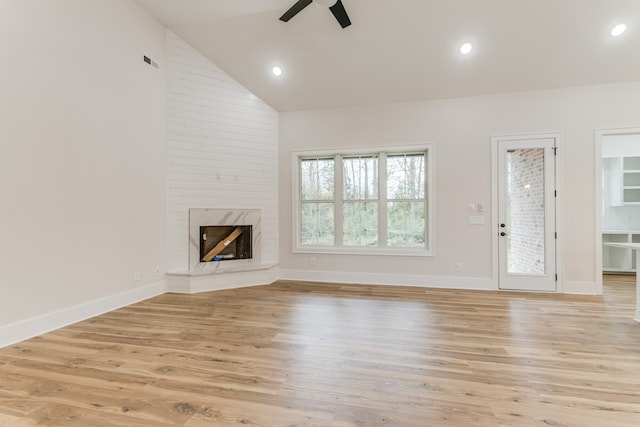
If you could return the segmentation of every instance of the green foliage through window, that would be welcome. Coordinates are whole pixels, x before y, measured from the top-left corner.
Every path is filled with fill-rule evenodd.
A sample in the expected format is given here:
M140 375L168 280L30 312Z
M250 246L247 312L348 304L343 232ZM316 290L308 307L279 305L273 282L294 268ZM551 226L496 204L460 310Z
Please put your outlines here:
M299 158L299 212L299 245L305 246L350 247L427 248L428 205L427 194L427 151L404 153L384 152L349 155L339 155Z

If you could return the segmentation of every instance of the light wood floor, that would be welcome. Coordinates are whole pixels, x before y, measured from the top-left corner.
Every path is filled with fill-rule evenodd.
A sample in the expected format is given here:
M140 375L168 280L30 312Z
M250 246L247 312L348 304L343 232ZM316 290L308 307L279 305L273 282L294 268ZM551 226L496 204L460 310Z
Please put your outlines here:
M197 295L167 294L0 350L0 426L245 426L605 426L640 426L640 323L633 322L635 277L607 277L604 297L572 296L322 284L280 281L273 285Z

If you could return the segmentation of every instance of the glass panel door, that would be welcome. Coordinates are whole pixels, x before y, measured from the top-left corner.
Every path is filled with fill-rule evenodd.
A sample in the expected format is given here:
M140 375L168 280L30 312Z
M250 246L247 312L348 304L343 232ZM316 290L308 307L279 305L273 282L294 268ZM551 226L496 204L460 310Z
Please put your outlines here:
M500 270L499 285L501 289L510 289L552 291L556 290L555 263L555 158L554 152L555 138L546 138L535 140L503 140L498 142L499 232L499 264Z

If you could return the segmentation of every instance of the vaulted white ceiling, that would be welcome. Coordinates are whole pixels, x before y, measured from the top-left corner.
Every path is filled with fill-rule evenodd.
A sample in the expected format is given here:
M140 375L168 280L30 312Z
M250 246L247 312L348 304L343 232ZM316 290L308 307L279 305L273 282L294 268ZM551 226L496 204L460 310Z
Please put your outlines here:
M138 4L236 80L278 111L289 111L447 98L640 80L640 0L342 0L353 24L342 30L328 9L312 4L286 23L278 19L296 0L136 0ZM625 22L628 30L616 39L609 34L612 26ZM465 57L457 49L464 42L473 42L474 49ZM271 72L273 65L280 65L285 73L277 79Z

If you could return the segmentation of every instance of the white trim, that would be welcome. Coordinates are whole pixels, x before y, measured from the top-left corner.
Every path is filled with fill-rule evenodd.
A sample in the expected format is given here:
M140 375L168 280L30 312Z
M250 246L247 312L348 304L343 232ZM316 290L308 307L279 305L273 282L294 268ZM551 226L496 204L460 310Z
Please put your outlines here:
M313 282L321 282L368 285L407 286L416 287L450 289L483 290L497 290L497 283L491 278L457 277L399 274L389 274L358 272L326 271L322 270L317 271L301 270L284 270L280 269L280 280L297 280Z
M594 228L595 232L595 258L594 262L595 272L595 283L597 294L602 294L603 290L603 282L602 275L603 271L602 260L602 196L602 140L605 136L635 134L640 134L640 127L628 127L624 128L596 129L594 137L596 142L594 143L595 149L595 176L594 185L595 193L594 197L595 213L595 224Z
M594 186L595 224L594 223L595 237L595 244L594 275L596 282L596 289L600 291L599 294L601 294L603 289L603 281L602 274L603 270L602 257L602 205L603 201L602 188L602 138L606 135L605 131L596 129L594 137L594 144L595 150L594 154L595 162L594 169L595 173Z
M165 293L165 282L158 282L152 284L84 303L57 311L3 326L0 326L0 348L82 321L120 308Z
M564 273L563 269L564 265L563 261L564 257L563 247L564 235L563 230L564 194L563 175L564 177L563 158L563 134L560 132L548 132L550 133L496 135L491 137L491 156L492 218L491 222L492 230L492 279L499 285L499 281L498 220L498 141L509 141L525 139L547 139L551 138L555 139L555 146L557 150L555 161L556 172L555 181L557 194L555 208L556 231L558 234L556 241L556 273L558 276L556 290L557 293L564 293Z
M557 152L555 165L556 169L555 181L557 194L556 201L556 231L558 235L556 242L556 273L558 277L557 282L557 292L566 294L564 274L564 187L564 153L563 134L559 132L556 135L556 144Z
M356 148L339 148L320 150L297 150L292 152L292 231L292 253L326 253L346 255L356 255L435 256L435 211L434 207L436 198L435 191L435 143L429 142L419 144L392 146L375 146ZM427 222L425 229L426 235L425 248L397 248L383 247L373 248L334 246L322 246L312 247L299 245L300 211L299 207L300 203L299 195L300 179L299 162L301 158L310 157L337 156L379 153L381 152L393 153L412 152L425 152L425 157L426 179L425 191Z

